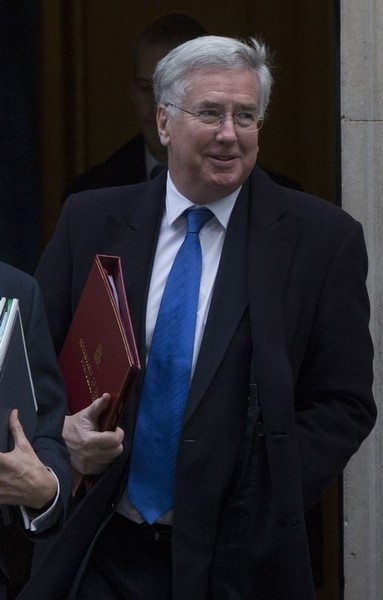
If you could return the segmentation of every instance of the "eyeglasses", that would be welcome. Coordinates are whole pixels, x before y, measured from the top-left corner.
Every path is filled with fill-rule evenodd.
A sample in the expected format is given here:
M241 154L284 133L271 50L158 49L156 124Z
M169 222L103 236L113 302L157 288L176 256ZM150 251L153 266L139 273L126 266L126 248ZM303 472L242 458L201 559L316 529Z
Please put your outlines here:
M190 111L180 107L172 103L168 102L165 107L171 106L194 117L199 122L207 126L214 128L219 127L228 116L232 116L231 117L235 126L242 130L250 132L258 131L262 128L264 121L263 115L259 115L251 111L241 111L233 114L229 113L223 114L213 108L206 108L196 111Z

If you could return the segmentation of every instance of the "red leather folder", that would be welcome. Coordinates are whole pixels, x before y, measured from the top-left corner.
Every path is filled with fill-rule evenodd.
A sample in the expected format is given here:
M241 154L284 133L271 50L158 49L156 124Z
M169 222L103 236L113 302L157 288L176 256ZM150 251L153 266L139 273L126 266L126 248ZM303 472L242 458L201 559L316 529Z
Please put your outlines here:
M117 425L130 389L136 374L140 368L140 363L128 308L122 273L120 258L115 256L96 255L59 357L59 363L66 385L69 409L72 414L84 408L107 391L111 396L109 407L102 414L99 421L99 431L113 430Z

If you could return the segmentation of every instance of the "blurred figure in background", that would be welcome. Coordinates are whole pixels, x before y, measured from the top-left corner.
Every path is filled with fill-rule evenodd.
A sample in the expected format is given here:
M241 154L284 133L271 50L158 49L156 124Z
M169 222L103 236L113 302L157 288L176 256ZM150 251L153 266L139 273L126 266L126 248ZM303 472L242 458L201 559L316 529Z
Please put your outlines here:
M184 42L203 35L207 33L203 26L191 16L183 12L173 12L162 16L151 22L142 32L137 41L134 58L134 75L131 85L131 95L135 108L137 118L141 133L131 139L106 160L81 174L70 183L65 192L65 197L73 193L88 189L92 189L137 183L144 181L157 173L160 167L167 163L167 154L159 139L156 121L156 109L153 93L153 85L152 78L157 62L165 56L170 50Z

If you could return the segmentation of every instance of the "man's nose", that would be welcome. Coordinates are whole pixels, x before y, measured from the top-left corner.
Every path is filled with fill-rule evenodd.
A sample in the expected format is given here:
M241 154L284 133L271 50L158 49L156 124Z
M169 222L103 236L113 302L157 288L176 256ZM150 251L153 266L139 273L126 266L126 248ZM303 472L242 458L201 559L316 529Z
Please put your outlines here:
M218 127L218 135L225 139L229 139L229 140L237 138L237 132L233 117L231 114L228 114L223 116L220 123Z

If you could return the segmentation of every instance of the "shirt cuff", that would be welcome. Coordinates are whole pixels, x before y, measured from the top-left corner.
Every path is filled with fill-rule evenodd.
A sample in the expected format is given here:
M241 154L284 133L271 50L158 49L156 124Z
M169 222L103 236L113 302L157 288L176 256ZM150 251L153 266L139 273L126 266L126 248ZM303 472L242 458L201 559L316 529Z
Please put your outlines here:
M61 511L61 503L59 502L60 488L59 480L53 470L48 467L46 467L53 475L55 477L57 485L57 491L54 499L50 504L48 508L36 515L37 510L32 510L21 506L19 507L21 512L25 529L37 533L44 531L56 523Z

